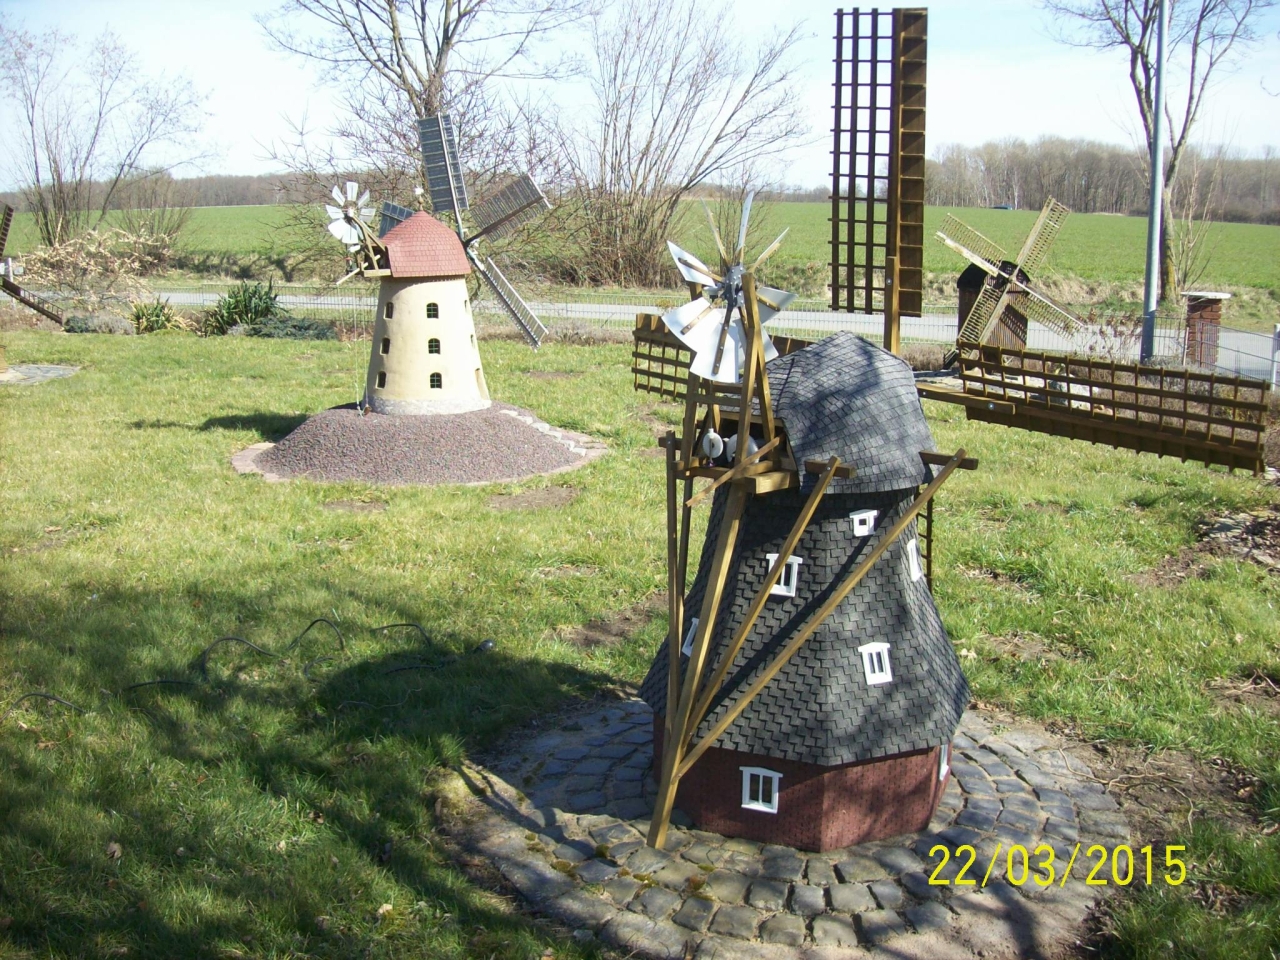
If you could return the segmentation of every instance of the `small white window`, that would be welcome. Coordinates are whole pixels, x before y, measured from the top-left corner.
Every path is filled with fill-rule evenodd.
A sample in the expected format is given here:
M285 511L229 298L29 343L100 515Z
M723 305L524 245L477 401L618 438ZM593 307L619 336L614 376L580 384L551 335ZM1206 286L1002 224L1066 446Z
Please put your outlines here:
M851 513L850 517L854 522L854 537L869 537L874 530L878 514L877 510L864 510Z
M868 685L875 685L889 683L893 680L889 654L889 644L885 642L876 642L860 646L858 650L863 659L865 675Z
M694 641L699 622L699 617L693 617L688 631L685 636L681 649L682 656L691 656Z
M919 553L918 542L915 537L908 541L906 550L910 574L912 581L918 581L924 577L924 574Z
M789 556L778 582L770 589L770 596L795 597L798 578L798 566L804 561L801 557ZM769 571L773 570L778 558L778 554L771 553L766 555Z
M940 746L939 751L939 767L938 778L940 781L945 778L949 770L949 750L950 746L949 743Z
M779 782L782 774L759 767L741 767L742 775L742 808L772 813L776 813L778 809Z

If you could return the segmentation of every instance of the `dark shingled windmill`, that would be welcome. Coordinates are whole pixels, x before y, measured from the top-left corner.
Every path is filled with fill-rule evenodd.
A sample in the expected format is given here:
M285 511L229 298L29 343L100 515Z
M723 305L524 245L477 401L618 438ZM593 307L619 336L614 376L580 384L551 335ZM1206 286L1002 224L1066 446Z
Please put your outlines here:
M968 686L931 599L913 518L865 576L755 699L733 720L680 783L677 803L704 830L822 851L925 827L947 782L949 743L969 698ZM788 557L780 581L768 592L764 583L819 478L807 473L799 487L748 500L706 659L707 668L717 672L755 597L764 589L769 600L730 665L693 738L709 733L768 664L907 511L922 485L933 479L934 470L920 455L936 450L906 363L852 334L839 334L767 365L774 409L797 461L834 456L857 465L855 476L831 479L821 502ZM681 675L687 671L691 640L711 573L713 546L725 519L728 490L715 496L708 525L708 544L685 602ZM664 650L654 661L640 693L654 709L660 756L670 658Z
M908 366L893 355L846 333L809 346L766 335L762 327L792 296L757 284L754 270L778 247L778 240L748 267L742 266L749 198L733 256L720 243L723 277L677 247L671 251L690 288L691 303L670 310L646 337L665 354L674 347L692 353L678 375L648 371L685 398L683 435L667 434L669 634L642 690L654 710L661 772L648 843L662 845L676 798L700 826L719 832L827 850L924 826L945 786L950 742L969 692L930 597L916 519L955 468L977 466L960 451L952 458L936 452ZM707 538L692 589L685 595L691 510L714 494ZM713 481L695 496L691 485L698 476Z

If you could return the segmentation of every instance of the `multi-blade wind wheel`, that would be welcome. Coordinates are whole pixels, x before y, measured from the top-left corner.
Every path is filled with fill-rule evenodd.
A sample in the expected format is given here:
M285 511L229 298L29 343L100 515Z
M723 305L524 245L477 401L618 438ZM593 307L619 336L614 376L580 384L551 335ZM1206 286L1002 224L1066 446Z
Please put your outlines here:
M718 274L697 258L669 241L668 247L683 278L691 284L702 288L702 295L688 303L670 310L662 316L664 324L693 354L690 370L693 374L718 383L739 384L747 347L742 319L744 275L752 274L777 249L787 231L783 232L748 268L742 263L753 194L749 194L744 205L736 250L731 258L708 211L708 220L723 262L730 265L723 275ZM796 295L776 288L756 286L757 311L762 325L772 319L795 299ZM777 356L777 349L761 326L762 346L766 362Z
M325 204L325 209L330 219L328 230L334 237L347 246L349 252L354 252L360 248L363 238L362 223L375 214L374 209L367 206L370 196L368 189L360 195L358 182L348 180L345 184L345 193L337 186L333 187L331 193L336 205Z

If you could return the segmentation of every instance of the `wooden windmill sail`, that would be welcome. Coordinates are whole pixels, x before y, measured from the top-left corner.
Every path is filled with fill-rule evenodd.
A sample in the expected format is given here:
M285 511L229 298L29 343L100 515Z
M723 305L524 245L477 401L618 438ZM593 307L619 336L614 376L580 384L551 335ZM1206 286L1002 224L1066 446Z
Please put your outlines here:
M1183 363L1139 363L1126 356L1098 355L1085 341L1117 323L1114 318L1082 317L1038 288L1035 281L1068 210L1050 197L1018 254L1012 257L976 231L948 215L935 237L986 274L986 279L960 327L955 349L944 362L958 362L963 393L922 385L919 392L928 398L965 404L968 418L1099 443L1120 448L1262 472L1269 384L1264 380L1192 369ZM1052 350L1026 349L1030 322L1037 322L1063 339L1063 346Z
M6 269L0 276L0 290L39 314L62 326L63 320L50 303L37 295L24 289L10 276ZM13 208L6 203L0 206L0 263L6 262L4 253L14 214Z
M691 286L692 301L665 314L663 335L690 359L683 366L684 419L681 435L667 433L668 585L670 628L666 643L666 686L658 792L648 840L653 847L663 844L679 783L781 673L931 501L934 494L958 466L973 466L960 450L953 458L929 453L926 462L943 464L920 494L902 505L876 541L825 595L823 604L760 652L768 660L748 684L735 683L731 674L769 601L789 567L788 560L818 512L833 481L847 480L855 474L836 454L822 459L805 459L805 444L797 443L774 413L766 358L780 352L763 331L763 319L790 295L757 285L755 271L778 243L744 268L743 250L748 202L738 246L720 274L675 247L672 251L678 268ZM735 597L747 606L727 637L723 623L727 586L745 520L756 499L792 490L796 508L768 569L752 592ZM682 637L691 512L714 494L714 529L709 529L698 593L701 601L688 636ZM695 496L694 478L706 478L711 482ZM712 651L715 636L726 642Z
M987 343L995 339L1007 345L1026 346L1028 323L1034 320L1065 336L1070 336L1081 325L1077 316L1034 285L1033 278L1043 264L1069 210L1050 197L1017 255L1012 258L994 243L949 214L935 237L988 275L959 331L958 341L965 344Z

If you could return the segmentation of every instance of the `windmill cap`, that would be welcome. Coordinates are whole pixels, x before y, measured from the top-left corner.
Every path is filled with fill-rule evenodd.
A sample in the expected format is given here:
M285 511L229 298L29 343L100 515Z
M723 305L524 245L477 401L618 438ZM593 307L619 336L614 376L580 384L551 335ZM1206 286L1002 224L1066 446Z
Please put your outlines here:
M429 213L419 211L386 233L381 240L387 249L391 276L397 279L417 278L426 279L467 276L472 270L461 243L456 234Z

